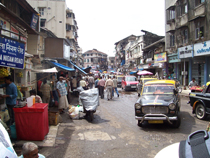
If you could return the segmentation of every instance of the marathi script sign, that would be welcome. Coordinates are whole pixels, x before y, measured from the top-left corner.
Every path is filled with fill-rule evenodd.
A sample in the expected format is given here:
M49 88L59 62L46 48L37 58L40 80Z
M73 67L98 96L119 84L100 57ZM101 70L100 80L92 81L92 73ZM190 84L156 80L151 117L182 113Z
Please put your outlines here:
M24 68L24 61L25 49L25 45L16 41L5 38L0 37L0 66L10 67L22 69Z

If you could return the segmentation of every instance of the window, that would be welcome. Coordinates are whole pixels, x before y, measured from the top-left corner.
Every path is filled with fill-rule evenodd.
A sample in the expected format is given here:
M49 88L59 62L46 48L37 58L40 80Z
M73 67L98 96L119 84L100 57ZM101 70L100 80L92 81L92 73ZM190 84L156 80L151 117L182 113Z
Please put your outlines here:
M93 58L91 58L91 62L93 62ZM91 55L92 57L92 54Z
M205 0L195 0L195 7L205 2Z
M40 27L45 27L45 25L46 19L41 19L40 23Z
M42 17L44 14L44 12L45 8L38 8L39 12L39 13Z
M175 38L174 34L171 34L170 37L170 47L174 46L175 44Z
M199 21L196 25L195 34L195 39L198 39L204 37L204 26L200 26L200 25Z
M186 29L182 31L184 32L182 33L183 35L183 43L188 43L188 30Z
M67 17L71 17L71 13L67 13L66 16Z
M188 13L188 7L186 3L185 6L184 12L187 13Z
M87 63L89 63L89 59L87 59Z
M89 54L86 55L89 56Z
M70 31L71 29L71 25L67 24L66 25L66 31Z

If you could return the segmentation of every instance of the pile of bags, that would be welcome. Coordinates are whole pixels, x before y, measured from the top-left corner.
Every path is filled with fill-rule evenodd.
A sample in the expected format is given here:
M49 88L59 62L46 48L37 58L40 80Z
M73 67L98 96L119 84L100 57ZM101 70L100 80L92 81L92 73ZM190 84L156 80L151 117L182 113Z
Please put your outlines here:
M69 114L72 119L79 119L80 117L80 112L83 112L83 106L76 105L78 106L69 105L69 111L68 109Z

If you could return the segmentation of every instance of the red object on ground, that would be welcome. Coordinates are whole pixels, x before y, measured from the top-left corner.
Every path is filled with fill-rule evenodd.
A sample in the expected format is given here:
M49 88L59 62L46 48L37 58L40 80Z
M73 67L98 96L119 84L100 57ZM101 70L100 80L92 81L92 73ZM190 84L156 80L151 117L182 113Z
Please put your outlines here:
M28 107L26 106L22 108L13 108L15 116L15 121L17 137L18 140L28 140L35 141L44 140L44 138L47 134L49 132L48 113L48 104L46 103L35 103L32 107Z
M202 92L203 90L203 88L199 86L193 86L189 89L192 90Z

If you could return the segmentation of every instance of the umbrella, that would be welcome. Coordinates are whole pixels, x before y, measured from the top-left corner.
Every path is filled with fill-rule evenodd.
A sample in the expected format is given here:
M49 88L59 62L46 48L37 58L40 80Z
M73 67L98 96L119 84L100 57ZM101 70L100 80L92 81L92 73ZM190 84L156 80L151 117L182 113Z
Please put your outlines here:
M139 72L136 74L141 75L153 75L153 73L145 70Z

